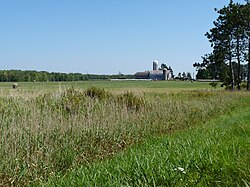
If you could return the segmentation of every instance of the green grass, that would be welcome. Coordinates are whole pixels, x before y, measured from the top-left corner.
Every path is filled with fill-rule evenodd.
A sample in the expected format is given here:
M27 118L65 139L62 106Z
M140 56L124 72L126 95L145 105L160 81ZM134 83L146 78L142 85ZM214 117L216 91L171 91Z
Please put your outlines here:
M249 103L249 92L226 92L219 89L211 89L204 83L148 81L124 81L120 82L104 81L86 81L88 82L54 83L21 83L18 89L11 89L11 83L1 83L0 106L0 185L9 186L21 186L42 184L48 180L55 177L68 176L72 171L76 171L81 167L90 167L116 155L132 146L148 141L152 136L156 137L173 134L199 125L222 114L241 107L242 103ZM89 87L96 86L96 88Z
M61 91L72 87L76 89L86 89L92 87L104 88L109 90L126 91L130 90L134 91L153 92L161 92L181 90L202 89L211 89L211 86L209 86L209 83L193 82L195 83L180 81L79 81L77 82L24 82L19 84L18 92L26 92L49 91L53 92L57 91ZM12 90L12 83L0 83L0 92L17 92L16 90Z
M65 175L59 175L54 178L50 178L48 183L44 186L250 186L250 143L250 98L246 100L249 106L243 106L217 118L213 119L198 127L175 133L171 135L148 139L140 145L136 145L126 151L111 159L108 159L102 162L97 162L74 170Z

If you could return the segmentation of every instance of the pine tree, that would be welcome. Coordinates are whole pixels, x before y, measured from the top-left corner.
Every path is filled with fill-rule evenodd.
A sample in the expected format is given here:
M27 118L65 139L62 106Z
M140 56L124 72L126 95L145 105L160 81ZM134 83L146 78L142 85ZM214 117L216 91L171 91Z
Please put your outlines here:
M249 42L249 35L246 34L249 29L249 17L250 13L249 8L249 3L246 5L242 5L238 3L235 3L231 0L228 5L219 10L215 9L219 15L214 24L214 28L210 29L210 31L205 34L211 44L212 49L213 47L213 52L204 56L202 63L195 63L194 67L206 68L209 69L210 74L213 78L217 78L217 77L233 90L235 89L235 84L240 91L240 86L242 78L241 75L242 63L247 59L243 58L247 55L247 38ZM248 83L250 80L250 73L248 73ZM250 58L248 54L248 63ZM249 66L248 72L250 72L250 68Z
M247 0L247 3L244 10L244 14L246 15L246 20L245 25L247 26L246 31L246 33L248 37L248 55L247 59L248 63L248 68L247 83L247 90L250 91L250 0Z

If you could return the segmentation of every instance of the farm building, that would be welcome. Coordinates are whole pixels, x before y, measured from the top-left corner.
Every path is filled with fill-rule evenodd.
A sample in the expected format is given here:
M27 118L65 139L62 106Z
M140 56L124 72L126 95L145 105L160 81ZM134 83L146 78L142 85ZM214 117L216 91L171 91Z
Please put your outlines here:
M150 75L149 71L144 71L146 72L138 72L135 74L135 78L138 79L149 79L149 75Z
M169 70L165 68L163 69L158 69L158 63L157 61L153 61L153 70L151 71L138 72L135 74L135 78L138 79L142 79L159 80L168 80L172 78L172 72Z

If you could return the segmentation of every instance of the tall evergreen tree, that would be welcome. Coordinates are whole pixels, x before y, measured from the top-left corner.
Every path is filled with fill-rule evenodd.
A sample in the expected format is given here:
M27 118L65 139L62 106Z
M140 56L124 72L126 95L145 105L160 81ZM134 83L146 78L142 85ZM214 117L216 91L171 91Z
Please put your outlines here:
M246 23L245 23L247 26L246 33L248 37L248 58L247 56L248 64L248 68L247 83L247 90L250 91L250 0L247 0L247 2L246 6L244 10L244 14L246 15Z
M224 84L230 86L233 91L236 84L239 91L242 78L241 65L245 60L247 45L247 36L246 31L249 30L249 5L242 5L238 3L235 3L231 0L228 5L219 10L215 9L219 15L214 24L214 28L210 29L210 31L205 34L211 44L213 51L212 53L204 56L202 64L196 63L193 65L196 67L207 68L211 69L211 76L215 78L219 77L220 80L224 82ZM237 66L234 64L237 63Z

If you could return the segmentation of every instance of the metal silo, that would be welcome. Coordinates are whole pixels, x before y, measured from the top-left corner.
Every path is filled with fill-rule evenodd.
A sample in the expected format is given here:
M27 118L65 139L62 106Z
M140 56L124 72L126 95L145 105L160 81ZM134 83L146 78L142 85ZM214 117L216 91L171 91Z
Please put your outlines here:
M155 60L153 62L153 70L158 70L158 62L159 61Z
M168 80L168 73L166 68L164 68L163 71L163 80Z

